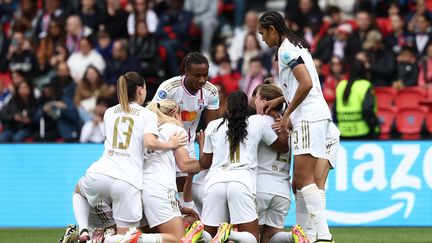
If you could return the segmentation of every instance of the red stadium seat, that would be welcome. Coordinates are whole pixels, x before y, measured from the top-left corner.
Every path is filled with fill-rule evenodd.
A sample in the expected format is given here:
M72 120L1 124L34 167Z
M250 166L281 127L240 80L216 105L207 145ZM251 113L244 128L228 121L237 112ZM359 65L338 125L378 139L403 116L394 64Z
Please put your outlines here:
M428 132L432 134L432 111L428 113L426 117L426 127Z
M391 132L392 126L394 122L397 112L397 109L394 107L384 107L378 109L378 117L380 124L380 134L386 136L384 135L388 135Z
M413 107L418 107L421 101L426 98L426 89L423 87L406 87L408 88L401 89L397 94L395 100L396 106L399 108L397 109Z
M422 128L423 123L428 112L427 108L423 106L418 106L420 107L414 107L408 108L410 107L403 108L399 110L396 116L396 127L398 131L399 132L403 134L408 135L419 134Z
M394 99L397 93L397 92L394 88L390 87L377 87L375 88L374 88L377 99L377 104L378 108L385 108L392 107L393 105Z

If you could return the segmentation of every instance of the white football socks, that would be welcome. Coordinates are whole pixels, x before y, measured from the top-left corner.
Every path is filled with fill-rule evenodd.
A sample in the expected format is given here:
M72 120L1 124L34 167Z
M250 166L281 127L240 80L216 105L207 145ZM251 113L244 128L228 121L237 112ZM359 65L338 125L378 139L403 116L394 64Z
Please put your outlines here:
M257 243L257 241L254 235L248 232L242 231L244 232L239 232L231 230L230 234L229 239L232 240L236 242L247 243Z
M328 226L327 219L325 215L325 210L321 194L318 188L315 183L314 184L310 184L302 188L301 191L303 195L305 203L312 221L317 231L318 235L318 239L329 240L333 239L331 234L330 234Z
M82 229L88 229L88 222L90 209L90 205L87 200L86 198L79 194L74 192L73 195L72 202L73 200L73 207L74 215L78 225L79 229L80 233Z
M272 243L294 243L294 240L292 238L292 234L291 232L287 232L281 231L283 232L279 232L272 236L272 237L269 242Z

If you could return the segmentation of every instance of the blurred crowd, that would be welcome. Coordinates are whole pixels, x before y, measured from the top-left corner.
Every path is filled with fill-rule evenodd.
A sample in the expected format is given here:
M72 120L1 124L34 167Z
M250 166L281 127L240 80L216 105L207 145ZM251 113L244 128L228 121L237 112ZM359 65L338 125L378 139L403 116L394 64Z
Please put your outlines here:
M142 74L146 81L148 93L147 100L151 99L161 82L178 74L178 65L186 53L199 50L210 60L209 80L218 87L221 103L231 92L241 89L250 96L257 85L265 82L278 83L278 70L273 60L275 51L267 47L257 32L259 12L250 8L256 0L44 0L0 0L0 102L0 142L62 141L101 142L104 137L101 121L106 108L116 103L116 79L127 71L136 71ZM349 77L349 64L355 60L363 62L368 72L367 78L375 87L386 86L399 90L409 86L421 86L426 90L432 83L432 1L422 0L380 0L376 1L358 0L286 0L283 12L290 29L308 41L320 76L324 96L331 108L336 98L336 87L338 82Z

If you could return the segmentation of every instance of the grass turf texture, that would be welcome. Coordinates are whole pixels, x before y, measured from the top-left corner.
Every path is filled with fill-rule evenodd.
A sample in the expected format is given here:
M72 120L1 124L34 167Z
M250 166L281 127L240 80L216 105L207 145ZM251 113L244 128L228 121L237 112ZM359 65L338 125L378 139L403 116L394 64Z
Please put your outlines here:
M395 227L391 228L357 228L332 228L331 230L337 243L362 243L366 242L381 243L403 243L407 242L426 243L432 242L432 228L399 228ZM24 228L0 228L0 243L56 243L64 233L65 229L55 228L38 228L34 229Z

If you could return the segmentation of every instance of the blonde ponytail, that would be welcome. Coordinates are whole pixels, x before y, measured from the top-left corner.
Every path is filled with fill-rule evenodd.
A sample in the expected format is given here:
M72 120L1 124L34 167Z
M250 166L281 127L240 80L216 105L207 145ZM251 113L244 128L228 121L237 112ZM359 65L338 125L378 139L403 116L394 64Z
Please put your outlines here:
M163 100L158 103L153 101L149 103L146 107L150 110L156 113L158 118L158 126L163 125L161 124L169 123L174 124L178 126L183 127L183 124L169 113L172 113L175 109L179 109L177 105L174 101L165 99L166 100Z
M129 102L128 92L127 87L127 83L125 75L122 75L118 78L117 83L117 94L119 102L124 112L126 112L126 113L130 111Z

